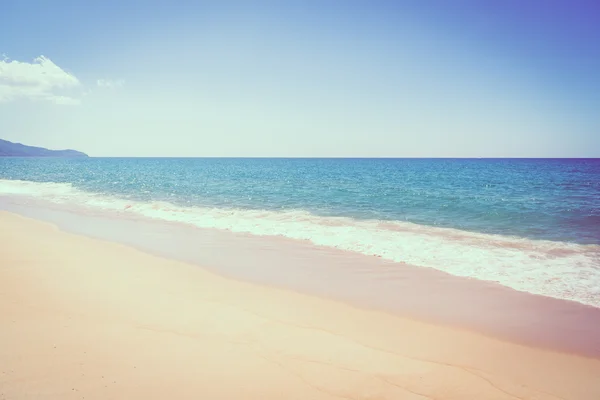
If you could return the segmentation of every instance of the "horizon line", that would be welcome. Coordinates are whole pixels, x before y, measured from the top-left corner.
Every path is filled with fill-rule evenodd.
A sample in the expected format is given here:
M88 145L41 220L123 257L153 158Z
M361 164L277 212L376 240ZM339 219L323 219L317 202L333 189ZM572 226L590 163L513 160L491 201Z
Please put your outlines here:
M551 157L516 157L512 156L500 157L457 156L95 156L87 155L88 157L18 157L15 158L128 158L151 159L489 159L538 159L542 160L557 159L570 159L591 160L600 159L600 156L590 157L555 156Z

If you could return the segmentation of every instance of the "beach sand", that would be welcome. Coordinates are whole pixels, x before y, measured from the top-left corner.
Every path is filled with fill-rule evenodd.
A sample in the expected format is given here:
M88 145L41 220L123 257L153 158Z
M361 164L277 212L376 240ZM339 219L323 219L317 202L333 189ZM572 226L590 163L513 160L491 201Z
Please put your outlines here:
M465 330L434 325L371 310L362 310L342 303L278 289L223 278L195 266L153 256L126 246L62 232L52 225L0 211L0 400L25 399L434 399L600 399L600 360L510 343Z

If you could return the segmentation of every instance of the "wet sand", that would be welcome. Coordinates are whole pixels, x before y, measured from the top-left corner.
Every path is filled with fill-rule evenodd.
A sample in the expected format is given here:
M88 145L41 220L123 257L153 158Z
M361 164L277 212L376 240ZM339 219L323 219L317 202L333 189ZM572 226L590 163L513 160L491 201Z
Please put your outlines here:
M220 277L193 265L150 255L126 246L62 232L52 225L0 211L0 399L208 398L213 399L514 399L600 399L600 360L510 343L465 330L424 323L376 311L358 309L339 302Z
M358 307L383 311L421 321L475 331L485 335L529 346L541 347L600 359L600 309L572 301L558 299L515 290L494 282L456 276L431 268L418 267L353 252L315 245L308 241L301 241L282 237L258 236L215 229L204 229L188 224L134 217L128 213L97 212L87 209L51 204L45 201L0 197L0 208L28 217L49 222L68 232L127 245L151 254L196 265L222 276L344 302Z

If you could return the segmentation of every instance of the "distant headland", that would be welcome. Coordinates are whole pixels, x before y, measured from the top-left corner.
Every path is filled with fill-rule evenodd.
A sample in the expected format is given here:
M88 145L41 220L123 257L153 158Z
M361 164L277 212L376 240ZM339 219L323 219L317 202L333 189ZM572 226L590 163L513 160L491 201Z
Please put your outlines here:
M38 147L29 146L0 139L0 157L89 157L85 153L74 150L54 150Z

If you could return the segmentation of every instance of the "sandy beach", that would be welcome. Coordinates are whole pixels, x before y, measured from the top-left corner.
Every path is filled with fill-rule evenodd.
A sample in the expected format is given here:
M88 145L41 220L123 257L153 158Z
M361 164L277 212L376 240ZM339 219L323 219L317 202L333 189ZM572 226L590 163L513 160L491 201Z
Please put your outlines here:
M52 225L0 211L0 399L162 399L166 398L249 399L600 399L600 360L505 342L476 333L405 319L386 313L355 308L342 303L224 278L192 265L153 256L126 246L62 232Z

